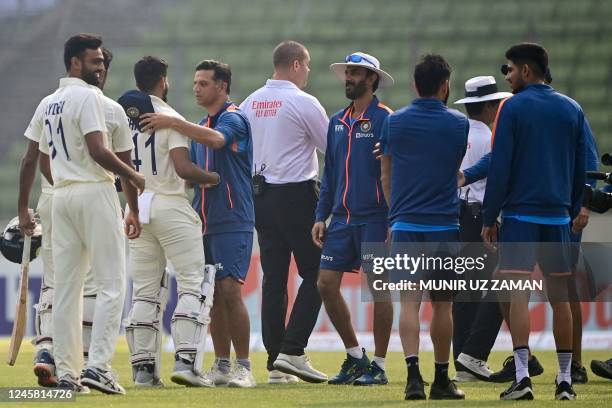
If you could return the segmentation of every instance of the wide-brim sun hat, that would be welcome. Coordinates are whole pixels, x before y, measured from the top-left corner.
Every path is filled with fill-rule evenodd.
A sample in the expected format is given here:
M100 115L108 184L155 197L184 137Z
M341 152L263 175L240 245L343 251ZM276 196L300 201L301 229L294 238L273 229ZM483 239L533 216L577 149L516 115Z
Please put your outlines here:
M350 66L366 68L378 74L379 78L379 88L383 88L388 87L394 84L394 79L388 73L381 69L379 60L373 56L362 52L355 52L345 57L345 62L331 64L330 69L339 80L345 81L345 69Z
M513 95L509 92L499 92L497 86L494 76L480 76L469 79L465 84L465 97L453 103L456 104L464 104L484 102L487 101L504 99Z

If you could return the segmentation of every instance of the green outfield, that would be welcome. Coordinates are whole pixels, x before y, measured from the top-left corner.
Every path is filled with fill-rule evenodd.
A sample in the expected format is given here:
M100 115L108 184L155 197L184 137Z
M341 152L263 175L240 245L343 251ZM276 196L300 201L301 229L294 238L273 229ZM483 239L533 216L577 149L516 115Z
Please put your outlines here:
M254 369L259 386L254 389L230 389L226 388L208 389L188 389L172 384L169 380L172 363L172 353L165 353L163 372L166 387L162 389L135 389L132 385L126 344L122 343L118 348L114 362L114 367L127 391L127 396L107 396L94 391L89 395L78 397L76 406L99 407L162 408L195 406L202 407L286 407L297 406L318 407L329 406L338 407L423 406L480 406L520 404L524 406L529 403L499 401L498 396L505 384L492 384L480 382L460 384L466 395L466 402L408 402L403 400L406 373L402 353L391 353L387 360L387 368L390 384L382 387L331 386L324 384L266 385L265 354L260 352L252 354ZM25 387L37 385L32 370L31 363L34 353L31 344L24 344L15 368L4 364L8 342L4 340L0 342L3 364L0 369L0 387ZM535 353L545 367L545 374L534 379L535 400L530 406L556 406L562 402L554 401L554 377L557 365L555 353L539 351ZM599 407L610 406L612 399L612 382L595 376L589 371L589 384L574 386L579 398L573 405L589 407ZM309 354L318 369L331 374L337 371L344 357L342 352L313 352ZM425 380L433 380L433 354L429 352L422 355L422 369ZM604 351L584 351L585 362L594 359L607 360L611 353ZM491 358L492 369L498 369L508 353L495 351ZM52 407L69 406L74 407L76 403L53 404ZM41 403L31 403L30 406L42 407ZM206 356L206 366L210 364L210 357Z

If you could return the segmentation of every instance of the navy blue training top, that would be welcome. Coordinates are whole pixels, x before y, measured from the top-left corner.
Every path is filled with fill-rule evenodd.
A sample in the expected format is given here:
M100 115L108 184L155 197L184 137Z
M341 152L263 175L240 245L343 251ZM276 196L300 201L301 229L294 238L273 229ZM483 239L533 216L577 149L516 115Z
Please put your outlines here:
M493 143L486 190L483 205L483 225L492 226L501 210L504 216L557 217L575 217L580 209L585 181L585 153L584 116L581 108L575 101L544 84L533 84L506 101L499 111L498 119L493 136Z
M254 207L251 183L251 172L253 156L251 131L248 119L232 102L227 102L218 114L201 119L200 125L213 128L222 134L227 142L221 149L212 149L194 141L191 142L191 160L204 170L217 172L220 176L220 185L202 190L199 185L195 185L195 193L192 206L199 213L203 221L203 235L228 232L252 232L254 228Z
M599 155L596 142L587 118L585 117L583 130L583 134L585 138L585 151L586 157L585 167L586 171L599 171ZM472 166L464 170L466 185L476 182L487 177L491 156L491 151L483 156L479 161ZM589 178L587 176L586 183L595 188L597 183L597 179Z
M407 106L390 115L386 121L381 140L381 148L383 153L391 156L391 205L389 217L392 224L396 222L445 227L459 225L459 198L457 194L457 173L466 151L469 129L469 123L467 117L459 111L448 108L441 100L432 98L419 98Z
M330 119L327 135L327 146L324 171L316 213L316 221L325 221L331 213L334 220L347 224L355 224L379 221L386 222L388 210L380 181L380 161L376 159L373 153L375 143L379 141L385 120L392 111L375 97L364 113L350 125L353 104L337 113Z

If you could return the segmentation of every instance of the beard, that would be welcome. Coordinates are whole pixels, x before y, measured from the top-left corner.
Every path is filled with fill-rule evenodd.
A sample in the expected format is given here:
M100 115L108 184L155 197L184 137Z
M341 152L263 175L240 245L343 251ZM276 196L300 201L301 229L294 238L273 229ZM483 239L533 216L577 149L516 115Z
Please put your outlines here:
M520 77L514 82L516 83L511 84L511 89L513 94L516 94L521 92L526 87L526 83Z
M165 88L162 95L162 100L165 102L167 102L167 97L169 88L167 87L165 87Z
M89 70L83 65L81 76L83 81L90 85L97 86L99 86L100 82L100 77L96 75L97 71L93 70Z
M444 105L446 105L448 104L448 100L450 95L450 86L447 90L444 100L443 99Z
M366 85L365 79L357 83L353 83L345 80L345 94L347 98L351 100L355 100L359 98L365 94L366 90Z

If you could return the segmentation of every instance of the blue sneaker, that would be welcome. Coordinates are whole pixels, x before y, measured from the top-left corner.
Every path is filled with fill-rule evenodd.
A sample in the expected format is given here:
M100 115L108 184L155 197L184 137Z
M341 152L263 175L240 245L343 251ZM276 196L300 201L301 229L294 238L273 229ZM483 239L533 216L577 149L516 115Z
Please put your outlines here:
M374 385L384 385L388 384L388 379L386 375L384 370L377 365L376 362L372 362L367 371L353 382L353 385L361 386Z
M34 373L38 379L38 384L43 387L56 387L58 383L58 378L57 378L54 360L50 352L46 349L40 349L36 354L34 362Z
M363 357L360 359L355 358L347 354L347 357L343 363L340 372L327 382L329 384L339 385L344 384L351 384L369 370L370 362L365 353L365 349L363 349Z

